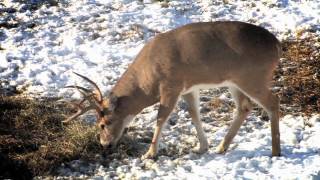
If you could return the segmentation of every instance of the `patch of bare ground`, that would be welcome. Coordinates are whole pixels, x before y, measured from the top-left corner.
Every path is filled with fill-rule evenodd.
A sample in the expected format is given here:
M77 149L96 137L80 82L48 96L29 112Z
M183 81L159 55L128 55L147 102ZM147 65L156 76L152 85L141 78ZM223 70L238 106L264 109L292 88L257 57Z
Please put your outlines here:
M0 96L0 173L0 178L25 179L29 179L34 176L39 175L48 175L55 171L56 167L61 165L62 162L69 161L74 159L90 157L90 152L98 152L100 147L95 139L95 128L79 121L74 122L68 126L64 126L61 122L65 117L64 115L72 111L65 103L58 103L57 99L52 99L48 98L42 99L30 99L18 96Z
M297 38L293 40L289 40L282 42L283 52L283 56L275 73L274 80L275 91L279 95L280 99L282 114L301 114L309 116L320 112L320 37L315 33L306 30L297 33Z
M148 138L137 138L133 139L128 137L133 133L134 128L128 131L127 135L124 136L116 149L103 150L98 141L96 127L85 122L75 120L68 124L62 124L62 122L68 116L76 112L66 103L54 98L31 99L21 96L4 96L0 95L0 179L8 178L13 179L29 179L36 176L40 177L54 175L63 162L66 167L72 169L67 162L74 160L81 159L87 162L97 162L107 166L110 162L114 162L115 159L123 159L127 157L140 157L144 151L144 145L150 141Z

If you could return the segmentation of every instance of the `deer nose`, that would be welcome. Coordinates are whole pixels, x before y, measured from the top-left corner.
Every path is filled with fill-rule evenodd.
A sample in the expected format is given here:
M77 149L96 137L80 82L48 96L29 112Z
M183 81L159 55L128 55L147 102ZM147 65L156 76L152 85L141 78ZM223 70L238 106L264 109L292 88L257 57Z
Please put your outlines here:
M102 123L98 126L100 126L101 130L104 130L105 126L106 125Z

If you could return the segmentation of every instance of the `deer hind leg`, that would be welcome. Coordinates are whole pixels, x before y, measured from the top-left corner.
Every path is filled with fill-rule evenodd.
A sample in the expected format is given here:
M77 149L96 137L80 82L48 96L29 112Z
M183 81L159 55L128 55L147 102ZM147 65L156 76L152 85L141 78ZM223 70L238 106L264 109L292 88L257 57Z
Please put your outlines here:
M224 153L228 148L233 139L234 138L243 122L249 113L251 111L252 107L251 103L248 97L244 95L241 91L236 88L230 86L229 91L230 91L235 102L236 108L234 111L233 116L233 121L227 133L224 138L217 147L216 150L217 153Z
M271 126L272 144L272 156L280 156L281 151L280 144L279 120L279 98L275 95L272 94L271 90L268 89L268 87L262 85L260 86L256 84L255 83L254 87L249 87L243 86L246 88L241 90L244 92L258 104L266 111L271 122Z
M188 110L190 115L192 119L192 121L196 129L198 138L200 143L200 146L198 150L195 151L198 153L205 153L208 149L208 142L202 127L202 124L200 119L199 104L199 93L198 91L196 92L189 93L187 94L182 96L185 101L187 102L188 106Z
M168 89L165 87L160 87L160 106L158 112L156 125L154 133L151 144L147 153L141 158L145 159L150 158L155 158L158 152L159 141L161 137L163 126L166 122L169 116L173 110L177 102L179 96L179 92Z

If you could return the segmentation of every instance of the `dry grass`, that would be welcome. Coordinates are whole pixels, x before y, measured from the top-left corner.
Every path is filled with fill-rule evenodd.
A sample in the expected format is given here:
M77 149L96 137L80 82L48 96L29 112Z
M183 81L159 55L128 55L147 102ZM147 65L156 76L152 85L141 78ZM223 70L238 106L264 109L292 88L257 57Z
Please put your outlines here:
M59 103L54 99L31 100L23 97L8 97L0 96L0 151L1 157L5 159L0 167L0 178L16 178L29 177L37 175L46 175L51 173L63 162L74 159L90 157L90 153L94 153L100 151L100 147L95 139L96 135L95 127L76 121L70 125L66 126L62 125L61 121L70 109L64 103ZM15 170L8 168L12 166L19 167L23 167L24 171L17 167L18 172L11 172Z
M279 67L276 71L274 78L274 82L275 86L279 87L278 94L281 100L282 113L292 113L309 115L315 113L320 113L320 37L313 33L309 32L303 32L308 34L301 38L299 34L297 39L290 41L286 41L282 43L283 49L283 58L280 63Z
M96 126L90 125L81 121L74 121L68 125L64 125L60 122L65 119L65 116L75 112L64 103L56 100L58 99L30 99L18 96L0 96L0 179L6 178L21 179L29 179L35 176L43 176L55 174L55 172L61 164L77 159L82 159L88 161L97 161L106 166L115 159L123 159L131 156L140 157L145 150L144 148L145 139L130 139L126 134L116 150L103 150L96 138L97 134ZM128 132L131 136L133 132L131 128Z

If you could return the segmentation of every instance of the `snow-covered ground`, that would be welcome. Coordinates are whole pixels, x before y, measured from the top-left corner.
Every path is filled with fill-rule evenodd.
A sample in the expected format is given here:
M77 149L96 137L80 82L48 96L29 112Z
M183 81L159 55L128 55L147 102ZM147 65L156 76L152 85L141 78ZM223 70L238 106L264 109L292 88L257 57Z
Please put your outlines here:
M238 0L211 1L207 0L171 0L167 3L159 2L131 0L71 0L66 3L58 3L58 6L44 6L32 12L28 5L23 5L12 0L5 0L0 6L0 23L19 24L16 28L0 28L0 79L1 87L13 87L24 90L28 95L59 96L78 98L79 94L62 88L67 85L86 83L71 73L73 70L87 76L95 81L106 95L146 42L159 32L164 32L191 22L223 20L239 20L253 23L265 27L282 40L294 37L303 29L312 29L320 36L320 0L311 1L303 0L299 1L279 0L246 1ZM213 153L214 148L222 138L226 131L226 126L216 127L213 121L220 121L215 119L205 120L204 124L211 146L209 152L202 155L196 155L191 152L183 153L177 158L162 155L156 162L149 160L142 161L138 158L131 158L118 162L111 163L109 167L104 167L98 164L91 164L87 167L61 170L61 175L81 175L90 172L92 178L128 178L147 179L151 178L166 179L232 179L236 178L259 179L315 179L320 178L320 143L316 140L320 139L320 115L314 115L310 120L305 120L301 117L286 116L281 119L281 139L283 156L271 158L271 140L269 123L251 115L241 129L230 149L224 156ZM178 119L175 125L168 126L164 133L162 148L174 146L178 148L190 148L197 143L195 131L187 114L183 108L179 108L175 114ZM156 109L152 106L148 112L138 116L132 126L152 128ZM310 121L310 126L304 125L305 121ZM220 98L226 101L226 94ZM229 113L220 117L230 117ZM77 167L77 160L73 164Z

